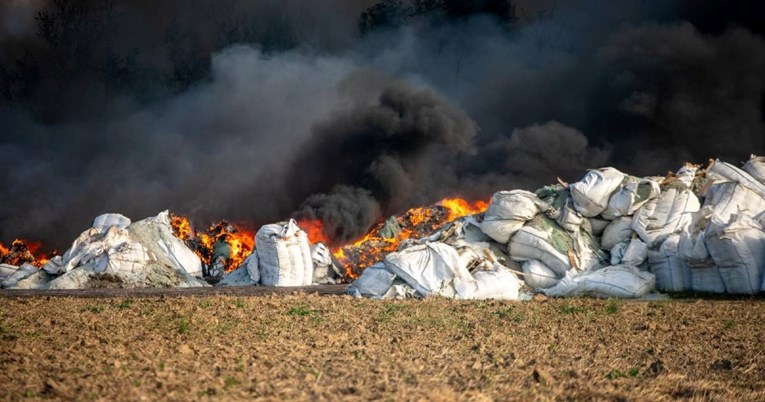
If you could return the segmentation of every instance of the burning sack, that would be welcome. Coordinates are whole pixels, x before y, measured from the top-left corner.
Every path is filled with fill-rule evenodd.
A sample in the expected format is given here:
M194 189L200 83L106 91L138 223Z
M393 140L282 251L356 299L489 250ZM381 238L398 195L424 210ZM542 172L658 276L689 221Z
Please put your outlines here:
M655 278L653 274L641 271L636 267L625 265L615 265L579 274L569 273L556 286L541 291L546 295L555 297L588 296L607 298L637 298L642 297L653 291L655 287Z
M311 284L313 277L313 265L310 244L307 234L299 228L295 221L291 219L289 222L261 226L256 235L256 243L261 284L267 286L305 286Z
M476 281L462 263L456 250L447 244L436 242L409 247L402 251L389 254L384 261L385 268L405 281L424 297L436 295L452 298L471 299L476 288Z
M550 209L550 206L540 199L533 193L523 190L514 190L510 191L499 191L493 195L480 227L483 232L496 241L503 244L507 244L511 236L522 227L525 223L533 218L539 213Z
M571 184L569 187L576 210L584 217L594 217L602 213L607 208L611 196L620 186L625 178L625 174L611 167L607 167L588 171L584 178L578 182Z

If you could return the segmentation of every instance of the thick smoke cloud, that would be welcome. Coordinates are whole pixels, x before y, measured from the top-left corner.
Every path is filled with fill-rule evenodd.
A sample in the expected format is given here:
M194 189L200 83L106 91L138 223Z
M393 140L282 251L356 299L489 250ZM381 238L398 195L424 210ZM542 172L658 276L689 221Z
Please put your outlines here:
M428 90L416 90L400 82L386 84L375 103L361 104L346 112L335 114L326 122L316 126L312 138L306 142L293 167L289 182L296 186L295 201L306 199L298 214L298 218L320 219L326 226L327 234L340 243L346 242L362 234L380 217L379 212L391 214L415 202L424 181L428 179L425 166L448 165L458 154L472 151L477 128L474 122L461 110L442 97ZM354 190L335 185L352 185L358 187ZM329 194L311 195L334 188ZM437 158L428 150L438 150ZM358 94L358 87L348 89ZM353 213L347 213L348 206L352 206Z
M269 57L250 47L232 47L212 59L213 81L163 102L155 103L119 118L51 125L38 124L27 116L7 111L2 120L7 130L0 148L0 168L7 174L2 187L0 209L3 237L22 236L54 241L65 232L64 240L56 243L59 247L83 229L96 214L113 211L140 218L167 208L188 213L203 223L222 216L259 224L288 215L296 205L287 204L290 189L285 175L294 148L308 137L313 123L322 120L343 102L335 86L356 68L346 60L285 53Z
M373 2L333 1L316 6L300 1L225 1L219 6L163 1L160 12L139 1L117 1L113 7L120 29L97 32L101 40L87 46L54 48L40 36L34 20L11 26L8 17L55 3L42 1L0 4L0 22L7 35L0 35L0 126L0 168L6 174L0 189L0 242L23 236L62 248L100 212L120 212L137 219L167 208L189 214L200 224L223 218L259 225L292 216L322 218L330 235L339 242L354 238L384 216L453 195L487 199L496 189L532 188L561 179L575 181L589 168L607 164L635 174L660 174L686 161L703 162L710 156L742 161L751 153L765 153L765 41L760 28L750 24L752 12L713 1L567 2L516 2L517 18L510 24L482 14L444 21L428 15L359 34L358 15Z
M640 151L663 150L668 154L665 158L643 158L640 163L647 164L649 169L658 169L669 158L677 159L687 156L697 160L711 155L731 160L740 160L748 155L747 151L760 153L765 147L765 125L763 121L763 95L765 91L765 41L747 30L736 28L725 31L721 36L703 36L689 23L660 26L651 24L625 28L613 35L599 51L598 60L610 70L614 91L622 97L617 106L632 127L640 127L636 132L636 144L630 144Z

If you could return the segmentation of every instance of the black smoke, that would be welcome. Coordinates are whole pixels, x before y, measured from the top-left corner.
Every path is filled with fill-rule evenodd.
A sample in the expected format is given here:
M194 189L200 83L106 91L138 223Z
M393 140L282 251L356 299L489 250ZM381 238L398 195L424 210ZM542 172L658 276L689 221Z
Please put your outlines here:
M451 196L487 199L495 190L536 187L556 180L576 181L586 168L606 164L639 175L663 173L687 161L703 162L711 156L741 162L751 153L765 153L765 45L757 2L691 1L481 1L468 6L451 0L367 1L334 0L315 4L296 0L229 0L213 2L114 0L42 0L5 2L0 7L0 143L0 240L6 243L18 235L63 248L100 212L122 212L136 220L166 208L191 215L200 225L221 218L259 225L292 216L321 218L336 241L352 239L389 214Z
M357 97L357 105L350 110L333 115L327 122L316 125L312 137L306 141L292 166L289 182L295 187L292 193L295 202L305 201L299 207L298 218L320 219L324 224L326 234L339 243L347 242L362 234L382 216L397 212L420 201L427 200L428 167L449 165L460 154L472 152L477 126L464 112L444 98L428 90L418 90L399 82L384 84L378 97L369 104ZM356 87L348 90L359 93ZM328 190L329 194L316 194Z

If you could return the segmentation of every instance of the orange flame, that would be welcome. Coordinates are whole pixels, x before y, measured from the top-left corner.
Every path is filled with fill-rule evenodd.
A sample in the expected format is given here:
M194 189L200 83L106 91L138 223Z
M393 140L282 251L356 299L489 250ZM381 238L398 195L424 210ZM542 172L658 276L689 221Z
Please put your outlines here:
M191 226L189 221L187 217L171 214L171 224L177 237L182 240L187 240L191 238L192 232Z
M20 239L15 239L9 248L0 243L0 263L3 263L18 266L28 263L38 267L42 267L47 262L49 258L47 254L40 252L42 244L38 242L33 242ZM55 254L54 250L51 254Z
M245 225L235 225L222 221L212 225L204 232L195 232L188 218L184 216L173 214L171 220L174 233L179 239L186 241L188 246L195 252L206 265L212 264L215 251L216 243L221 242L227 244L230 249L229 257L225 259L225 269L228 273L239 267L252 252L255 246L254 231L244 229Z
M359 239L350 244L332 249L333 255L344 265L348 278L354 278L365 268L381 260L389 253L397 251L401 243L408 239L416 239L432 233L444 224L465 216L484 212L488 206L488 202L482 201L469 202L461 198L445 198L434 206L412 208L395 219L400 229L393 238L384 238L381 233L386 223L381 222ZM186 216L172 214L171 219L174 234L185 242L200 258L207 265L211 264L217 242L222 242L230 247L230 255L225 261L226 272L238 268L255 248L254 231L246 229L248 225L236 225L221 221L211 226L205 231L196 232ZM42 267L52 255L56 255L55 251L49 254L41 253L41 243L15 239L11 246L7 247L0 243L0 262L15 265L20 265L26 262ZM305 220L297 223L307 234L312 243L322 242L331 245L331 239L324 231L323 223L319 220Z
M449 211L449 216L446 221L451 221L466 216L485 212L489 205L489 202L479 200L472 203L472 204L461 198L447 198L440 201L439 205L446 207Z
M321 242L325 244L329 244L329 238L325 234L323 230L323 224L320 220L316 219L302 219L297 222L298 226L304 231L306 232L311 243L316 243Z
M347 278L355 278L364 269L381 260L389 253L397 251L401 243L408 239L416 239L432 233L440 227L459 218L484 212L488 207L489 203L485 201L476 201L471 203L461 198L447 198L440 201L433 207L419 207L408 210L402 216L395 218L402 230L393 238L383 238L381 232L386 223L380 223L364 236L352 244L333 250L333 255L341 262L345 269Z

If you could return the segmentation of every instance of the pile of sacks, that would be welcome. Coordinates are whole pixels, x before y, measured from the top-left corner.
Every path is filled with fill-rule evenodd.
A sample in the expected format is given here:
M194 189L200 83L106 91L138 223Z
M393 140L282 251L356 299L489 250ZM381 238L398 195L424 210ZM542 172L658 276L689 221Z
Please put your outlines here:
M135 222L119 214L105 214L95 218L90 228L83 232L63 255L54 257L39 270L30 264L17 268L1 282L4 288L31 289L133 288L138 287L187 287L210 286L202 280L202 263L198 256L173 234L168 212L164 211L156 216Z
M350 294L377 298L439 295L464 299L493 298L517 298L523 288L553 296L590 295L604 297L637 298L657 290L752 294L765 290L765 158L753 156L743 169L715 160L706 170L690 164L665 177L634 177L609 167L588 171L581 181L571 184L561 183L532 192L517 190L496 192L480 224L474 216L463 219L431 237L403 243L398 252L391 254L382 262L365 270L349 289Z
M197 287L210 286L203 278L203 264L198 255L174 235L168 211L164 211L156 216L135 222L120 214L110 213L96 217L90 228L83 232L63 255L54 257L40 269L28 263L18 267L0 263L0 287L22 289L140 288L149 287ZM268 286L299 286L338 283L341 277L339 265L326 245L319 243L311 245L305 232L299 229L294 220L287 222L262 226L256 235L257 248L238 269L226 275L219 284L225 286L263 285Z

